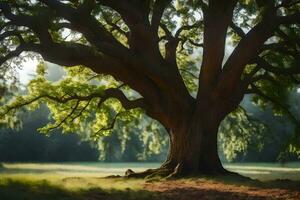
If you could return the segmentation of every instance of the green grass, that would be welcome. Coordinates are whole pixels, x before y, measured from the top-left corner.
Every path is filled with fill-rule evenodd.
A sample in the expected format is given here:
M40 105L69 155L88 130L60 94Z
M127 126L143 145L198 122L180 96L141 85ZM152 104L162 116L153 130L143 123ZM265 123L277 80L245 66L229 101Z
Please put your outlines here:
M41 200L60 199L65 200L72 199L76 200L87 199L103 199L107 200L114 199L162 199L158 194L143 190L143 185L146 181L139 179L124 179L120 178L108 179L104 179L103 176L114 175L122 175L129 167L135 171L142 171L146 169L158 167L160 163L68 163L3 163L0 169L0 200ZM240 173L245 176L264 181L280 179L288 179L296 181L300 181L300 163L288 163L283 166L279 164L261 163L247 163L243 164L228 164L224 166L228 169ZM229 180L230 184L238 181L234 180ZM224 181L228 180L222 180L212 179L210 180Z
M126 199L130 200L141 199L159 199L157 194L145 191L138 187L138 182L131 180L132 181L116 180L102 180L98 181L94 180L74 179L70 179L67 181L55 179L50 179L50 181L42 180L14 179L8 178L0 179L0 199L3 200L50 200L54 199L69 200L100 199ZM55 180L55 183L52 182Z
M281 180L285 180L300 181L300 162L289 162L284 164L276 163L242 163L230 164L224 165L228 170L233 171L245 176L249 177L253 179L257 179L263 181Z
M130 163L126 164L122 163L109 164L99 163L3 163L3 167L0 170L0 200L41 200L60 199L67 200L72 199L76 200L87 199L103 199L107 200L112 199L127 199L131 200L140 199L160 199L157 194L142 190L145 181L140 179L126 179L118 178L108 179L102 177L114 174L119 175L123 174L126 169L131 168L137 171L141 171L150 168L157 167L157 164L147 163L143 165Z
M11 178L22 176L20 177L27 177L34 179L37 174L38 178L43 177L48 180L49 176L54 177L102 177L110 175L123 175L125 171L129 168L135 171L142 171L151 168L155 168L159 166L159 163L99 163L95 162L77 163L68 163L3 163L2 171L0 166L0 176ZM283 165L279 163L248 163L226 164L224 165L228 170L236 172L253 179L258 179L262 181L266 181L279 179L300 180L300 162L290 162Z

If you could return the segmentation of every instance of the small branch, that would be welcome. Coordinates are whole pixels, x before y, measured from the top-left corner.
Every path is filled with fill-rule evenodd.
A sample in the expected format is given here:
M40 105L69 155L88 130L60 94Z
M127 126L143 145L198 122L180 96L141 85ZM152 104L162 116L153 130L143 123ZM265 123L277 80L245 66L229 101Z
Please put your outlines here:
M235 33L237 33L237 35L238 35L242 38L246 35L242 28L237 25L233 22L232 23L231 21L230 26Z
M292 121L298 124L300 123L299 121L294 115L285 105L281 103L269 96L265 94L257 87L253 84L252 83L251 88L249 91L251 93L257 94L257 95L274 104L275 105L279 106L288 116Z
M203 21L199 21L191 25L186 25L179 28L175 34L175 38L179 38L180 35L183 31L188 30L195 28L196 28L200 27L203 23Z
M271 72L275 74L282 75L295 75L300 74L300 67L296 67L284 68L275 67L268 63L267 61L260 57L258 57L255 61L260 67L269 72Z
M241 87L245 89L247 89L249 84L251 83L253 78L257 72L262 68L258 66L257 66L248 74L247 74L242 82L242 86Z
M124 35L128 40L129 36L129 32L127 32L120 28L117 24L121 19L121 18L115 21L116 22L111 22L108 18L104 16L105 18L106 23L110 26L112 27L112 31L116 30L117 31L121 34Z
M188 42L193 45L197 47L199 47L203 48L204 46L204 44L202 43L197 43L193 41L190 39L189 38Z
M76 119L82 115L82 114L90 104L90 103L92 99L90 99L85 106L81 109L79 113L72 118L71 121L72 122Z
M199 77L189 71L185 69L178 69L181 71L193 77L193 78L198 80L199 78Z
M70 113L64 118L63 119L63 120L58 123L55 124L48 129L49 132L59 127L63 124L66 123L67 119L69 118L74 114L78 107L80 102L80 100L77 100L75 105L72 109Z
M161 23L160 26L162 28L166 35L166 38L170 38L168 37L172 38L173 37L171 31L169 31L169 30L165 24Z
M76 94L71 95L67 97L63 96L64 97L60 97L52 96L48 94L41 95L28 100L21 103L17 105L9 106L6 107L6 111L1 115L5 115L9 113L10 111L18 109L24 106L28 105L41 99L44 98L51 100L58 103L64 104L68 102L73 100L82 101L90 101L95 98L101 98L101 101L104 101L110 98L115 98L119 100L123 106L127 110L140 107L140 108L145 109L147 108L143 98L132 100L127 99L127 98L121 90L115 88L111 88L104 91L105 92L93 93L92 94L85 96L80 96Z
M105 131L112 130L114 127L118 117L123 114L127 112L125 111L121 112L120 112L116 114L113 120L110 124L109 126L101 128L100 130L96 131L96 134L101 133L99 132Z

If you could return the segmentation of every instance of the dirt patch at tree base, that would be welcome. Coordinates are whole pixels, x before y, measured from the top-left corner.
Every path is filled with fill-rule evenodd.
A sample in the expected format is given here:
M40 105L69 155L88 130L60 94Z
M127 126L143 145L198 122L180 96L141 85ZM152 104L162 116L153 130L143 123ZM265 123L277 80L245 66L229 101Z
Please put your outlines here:
M273 199L288 200L300 200L300 184L298 189L294 187L292 188L287 188L286 189L287 185L283 185L284 188L278 187L268 187L266 183L262 184L267 186L251 186L240 184L229 184L215 181L199 180L174 180L170 181L167 181L151 183L147 183L144 185L144 189L149 191L156 192L160 193L165 199L176 200L218 200L222 200L226 199L233 200L258 200L265 199L269 200Z

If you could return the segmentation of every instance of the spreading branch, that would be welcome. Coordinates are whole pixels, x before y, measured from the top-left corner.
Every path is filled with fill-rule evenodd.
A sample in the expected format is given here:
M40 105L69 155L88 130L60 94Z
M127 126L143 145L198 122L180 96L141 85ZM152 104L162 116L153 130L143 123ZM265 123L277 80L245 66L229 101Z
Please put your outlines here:
M61 104L64 104L74 100L81 101L89 101L95 98L99 98L105 100L112 98L119 100L125 109L142 108L146 109L147 106L143 98L141 98L133 100L129 100L121 90L116 88L111 88L102 92L94 93L92 93L86 96L82 96L75 94L69 95L65 95L61 97L53 96L49 94L44 94L22 101L22 102L15 105L9 106L5 109L5 112L1 115L4 115L8 113L13 110L18 109L24 106L29 105L33 103L42 99L48 99Z
M247 92L250 93L255 94L268 101L276 106L277 106L286 113L289 118L295 123L298 124L300 123L298 119L295 116L289 109L288 106L285 105L273 98L267 95L261 91L258 87L253 84L251 84L251 89Z
M224 2L214 1L210 1L207 10L204 14L204 39L203 60L200 73L199 84L198 97L201 96L201 90L204 91L208 88L213 88L217 84L217 80L222 69L222 65L225 53L225 49L224 47L226 42L227 30L232 20L234 7L236 6L237 2L236 0L231 0Z

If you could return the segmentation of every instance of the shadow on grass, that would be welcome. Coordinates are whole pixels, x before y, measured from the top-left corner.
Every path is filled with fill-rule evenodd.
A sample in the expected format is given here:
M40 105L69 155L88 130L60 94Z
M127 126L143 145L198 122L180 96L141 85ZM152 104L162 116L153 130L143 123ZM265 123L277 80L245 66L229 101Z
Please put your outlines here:
M300 199L300 193L296 193L299 191L300 182L288 181L279 181L263 182L247 179L240 177L229 176L211 177L195 177L188 179L182 179L171 181L155 181L152 183L146 183L146 190L116 189L103 189L101 187L92 187L88 189L67 189L62 185L54 185L45 180L39 181L31 181L8 179L10 178L0 179L0 200L51 200L55 199L60 200L171 200L181 200L185 199L190 200L222 199L237 200L247 199L250 200L273 199ZM286 189L285 193L276 189ZM122 179L116 179L116 181L125 181ZM244 188L239 186L247 186L251 188ZM259 191L262 189L268 189L264 191ZM72 181L75 177L68 181ZM218 186L214 185L218 182Z
M217 199L222 200L268 200L272 199L277 200L284 200L288 199L293 200L300 200L300 181L296 181L282 180L262 182L257 180L252 180L246 177L229 175L231 176L204 176L192 177L185 179L173 179L160 182L159 181L147 182L146 188L151 191L159 191L162 195L168 199L177 200L215 200Z
M147 200L159 200L164 198L159 197L158 193L141 190L136 191L131 189L119 190L113 189L105 190L98 187L91 188L86 190L70 190L66 189L61 186L52 185L46 181L40 181L28 182L18 181L10 179L6 179L4 180L0 180L0 199L3 200L60 200L141 200L139 199Z
M234 176L236 175L230 175L226 176L212 176L214 177L206 176L201 178L203 178L217 182L223 183L228 185L243 186L254 187L262 189L283 189L291 191L300 191L300 181L294 181L286 179L282 179L266 181L261 181L257 179L253 179L240 175Z

